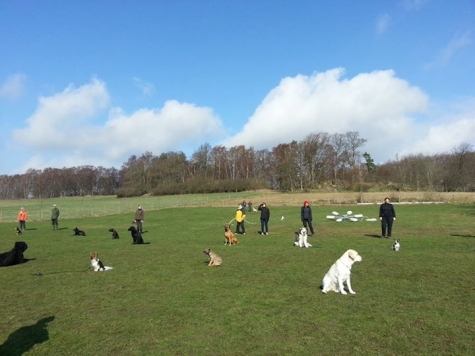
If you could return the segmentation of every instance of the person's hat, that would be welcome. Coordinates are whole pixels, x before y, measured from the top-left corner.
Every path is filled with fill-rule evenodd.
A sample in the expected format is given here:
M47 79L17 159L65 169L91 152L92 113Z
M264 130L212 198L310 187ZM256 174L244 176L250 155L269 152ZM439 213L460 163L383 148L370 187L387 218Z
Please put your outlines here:
M139 204L138 209L142 209L141 204L140 206Z
M56 207L56 204L53 204L53 207Z
M242 209L242 205L240 203L238 206L239 209Z

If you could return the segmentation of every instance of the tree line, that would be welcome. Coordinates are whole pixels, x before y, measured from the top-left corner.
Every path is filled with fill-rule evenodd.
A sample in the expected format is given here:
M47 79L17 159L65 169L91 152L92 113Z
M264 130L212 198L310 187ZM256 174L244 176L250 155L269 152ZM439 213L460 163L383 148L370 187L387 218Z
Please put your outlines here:
M119 169L89 166L65 168L48 168L41 170L30 169L24 174L0 175L0 199L51 198L65 196L104 195L116 195L121 198L146 194L160 195L241 191L263 188L282 191L305 191L319 189L351 190L358 191L378 190L455 191L475 192L474 168L475 164L475 154L470 144L463 144L448 153L432 155L407 155L376 166L369 152L361 152L367 140L361 137L358 132L351 131L343 134L331 134L323 132L310 133L303 140L279 144L271 149L256 150L242 145L227 148L220 145L212 147L207 143L200 146L189 158L182 152L165 152L157 156L145 151L141 156L132 155Z

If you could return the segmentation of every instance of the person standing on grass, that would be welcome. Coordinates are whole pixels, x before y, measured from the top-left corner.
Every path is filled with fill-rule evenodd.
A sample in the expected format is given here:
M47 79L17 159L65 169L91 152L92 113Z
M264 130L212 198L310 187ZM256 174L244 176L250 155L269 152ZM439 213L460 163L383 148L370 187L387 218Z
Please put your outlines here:
M268 235L268 222L270 218L270 211L265 202L264 202L258 207L258 211L262 212L261 213L260 219L261 223L261 235Z
M22 206L18 214L18 216L19 226L20 230L26 230L26 221L28 217L28 215L26 211Z
M313 218L312 215L312 210L307 200L305 200L303 205L301 208L301 220L303 225L307 230L310 229L311 234L310 232L309 236L313 236L314 234L314 229L312 223Z
M142 205L139 205L135 213L135 218L134 218L137 228L137 230L141 233L143 233L143 227L144 215L144 211L141 206Z
M381 238L387 238L391 237L392 233L392 227L393 223L396 219L396 215L395 210L393 206L390 202L390 198L386 197L383 204L380 205L379 214L379 218L381 222L382 233Z
M235 235L236 234L241 234L246 235L244 222L246 217L245 213L244 213L242 205L239 205L235 215L236 225Z
M56 204L53 204L52 212L51 216L51 220L53 228L53 230L58 230L58 222L60 214L60 212Z

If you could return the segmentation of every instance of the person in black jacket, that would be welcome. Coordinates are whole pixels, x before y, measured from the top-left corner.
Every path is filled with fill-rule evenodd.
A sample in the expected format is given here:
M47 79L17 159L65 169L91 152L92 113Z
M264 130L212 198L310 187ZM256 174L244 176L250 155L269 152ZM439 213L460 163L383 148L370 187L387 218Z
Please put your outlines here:
M265 202L260 205L259 205L258 209L261 213L260 219L261 225L261 235L268 235L268 222L270 218L270 211Z
M381 223L382 233L381 237L385 237L387 238L391 237L393 221L397 220L396 219L396 214L393 206L390 202L389 197L386 197L383 204L380 205L379 216Z
M304 204L301 208L301 220L303 225L307 230L310 229L310 233L309 236L313 236L314 234L314 229L312 223L313 218L312 215L312 210L307 199L306 201L305 199Z

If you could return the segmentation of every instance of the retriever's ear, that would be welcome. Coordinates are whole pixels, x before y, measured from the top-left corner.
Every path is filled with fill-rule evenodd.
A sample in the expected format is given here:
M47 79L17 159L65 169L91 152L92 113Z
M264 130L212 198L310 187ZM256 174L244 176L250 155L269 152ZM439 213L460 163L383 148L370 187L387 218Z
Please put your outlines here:
M347 253L348 251L348 256L353 260L355 259L358 254L355 250L348 250Z

